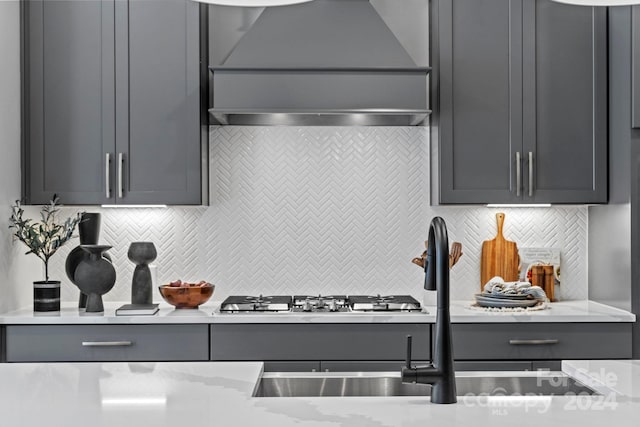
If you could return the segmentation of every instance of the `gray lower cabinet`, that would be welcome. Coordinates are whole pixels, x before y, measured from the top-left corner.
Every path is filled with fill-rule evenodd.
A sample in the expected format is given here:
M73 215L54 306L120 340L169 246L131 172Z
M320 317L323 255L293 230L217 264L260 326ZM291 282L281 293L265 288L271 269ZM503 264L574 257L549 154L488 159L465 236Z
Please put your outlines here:
M265 361L263 368L265 372L320 372L320 361Z
M4 348L1 361L12 362L154 361L263 361L265 371L302 372L397 371L404 365L407 335L413 335L413 364L426 364L431 360L432 326L427 324L191 324L187 325L7 325L0 329L0 342ZM452 324L453 346L456 370L533 370L542 369L559 370L562 359L627 359L631 357L631 323L475 323L477 324Z
M397 360L395 361L322 361L320 364L321 371L328 372L352 372L356 371L365 372L400 372L405 365L405 360ZM425 365L430 362L417 360L412 362L413 365Z
M23 117L24 152L24 197L29 204L46 204L56 193L64 204L201 204L200 51L199 33L200 5L190 0L130 0L62 1L27 0L23 2L24 66L23 96L25 107Z
M211 358L215 361L265 361L265 371L396 371L404 364L406 335L412 335L414 339L412 359L417 364L429 362L432 352L426 346L432 339L429 325L415 324L212 324L211 329ZM455 367L459 371L480 370L484 371L505 370L559 370L562 359L625 359L631 357L631 323L528 323L524 324L502 323L474 324L452 324Z
M432 14L432 127L432 138L439 148L439 203L446 204L499 203L603 203L607 200L607 38L606 9L570 6L547 0L434 0Z
M5 347L6 349L5 340L5 328L4 326L0 326L0 363L5 362L6 362L6 352Z
M100 361L204 361L209 360L209 346L208 325L200 325L6 325L6 362L71 362Z
M623 359L631 357L631 323L542 323L508 324L486 323L488 324L453 324L452 328L454 357L458 361L504 360L518 361L516 360L534 361L573 359Z
M331 361L341 362L356 361L360 362L401 361L405 359L407 335L413 335L413 360L430 360L430 325L426 324L212 324L211 329L211 358L215 361L290 361L319 362L321 368Z
M478 361L460 361L458 360L454 362L454 369L459 372L470 371L530 371L542 368L538 367L534 368L532 361L488 361L484 360Z

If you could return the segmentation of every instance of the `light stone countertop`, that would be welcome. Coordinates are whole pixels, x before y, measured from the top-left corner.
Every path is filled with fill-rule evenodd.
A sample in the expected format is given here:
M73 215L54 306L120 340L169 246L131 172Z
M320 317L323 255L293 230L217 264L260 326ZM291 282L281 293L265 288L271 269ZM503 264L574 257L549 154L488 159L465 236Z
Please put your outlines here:
M330 313L309 314L305 313L267 313L227 314L219 312L220 302L210 302L197 309L176 309L165 303L161 303L159 313L153 316L115 316L115 309L124 303L105 303L105 312L97 314L79 312L76 305L71 303L65 304L59 313L49 314L34 314L31 308L0 314L0 324L191 324L214 323L434 323L436 309L432 306L426 306L420 313L346 313L342 314ZM528 312L509 312L501 313L480 311L470 308L471 301L451 301L451 323L526 323L549 322L635 322L635 315L626 311L592 301L571 301L550 303L548 309Z
M605 395L611 393L633 399L640 402L640 360L631 361L627 360L571 360L562 362L562 370L568 374L586 384L593 389Z
M600 376L600 371L592 372L592 367L625 382L632 390L631 394L620 393L597 396L470 396L460 397L455 405L432 405L427 397L345 397L253 398L252 394L262 372L262 364L254 362L118 363L0 364L0 408L3 426L18 427L46 426L51 427L174 427L178 426L199 427L338 427L416 427L420 426L445 427L537 427L596 426L637 427L640 410L640 400L636 391L640 388L640 361L598 361L598 366L582 362L565 362L565 370L585 368L582 375Z

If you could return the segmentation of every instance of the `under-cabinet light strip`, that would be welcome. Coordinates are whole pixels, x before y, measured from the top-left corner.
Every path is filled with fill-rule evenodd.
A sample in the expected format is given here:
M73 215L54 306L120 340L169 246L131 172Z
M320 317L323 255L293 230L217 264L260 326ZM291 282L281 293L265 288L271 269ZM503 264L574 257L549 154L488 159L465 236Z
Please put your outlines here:
M217 5L227 6L246 7L258 7L281 6L290 5L309 2L313 0L193 0L197 2L212 4Z
M166 406L167 400L168 399L164 396L160 397L129 397L107 398L103 398L101 402L103 406L147 406L151 405Z
M547 208L551 207L551 204L487 204L486 207L491 208Z
M584 6L625 6L637 4L640 4L640 0L551 0L559 3L563 3L571 5Z
M133 204L120 204L116 205L110 204L104 204L100 206L103 208L167 208L167 205L159 204L139 204L141 205Z

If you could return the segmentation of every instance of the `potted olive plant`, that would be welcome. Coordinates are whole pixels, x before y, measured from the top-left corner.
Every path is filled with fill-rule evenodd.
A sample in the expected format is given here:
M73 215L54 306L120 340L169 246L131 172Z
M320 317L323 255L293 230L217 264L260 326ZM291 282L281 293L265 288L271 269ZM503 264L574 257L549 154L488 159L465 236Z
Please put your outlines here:
M44 262L45 276L45 281L34 281L34 312L41 312L60 311L60 280L49 280L49 261L59 248L72 238L75 228L81 219L81 212L66 219L62 223L58 222L58 216L59 210L58 199L55 195L48 205L41 206L41 222L35 222L31 219L23 218L24 211L19 200L13 205L9 228L13 229L13 237L25 244L29 249L25 254L34 254Z

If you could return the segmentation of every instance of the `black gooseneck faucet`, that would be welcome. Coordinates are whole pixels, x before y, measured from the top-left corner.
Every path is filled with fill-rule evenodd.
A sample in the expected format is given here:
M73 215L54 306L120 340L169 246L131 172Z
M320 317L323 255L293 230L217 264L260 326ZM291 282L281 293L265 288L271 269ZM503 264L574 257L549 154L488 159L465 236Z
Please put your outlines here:
M409 383L432 384L431 402L441 404L456 403L456 389L450 317L450 293L448 236L445 221L440 217L434 217L430 225L428 239L428 245L425 266L425 290L437 290L437 312L436 317L434 354L431 365L415 367L411 366L411 336L407 336L407 352L406 365L401 372L402 383Z

